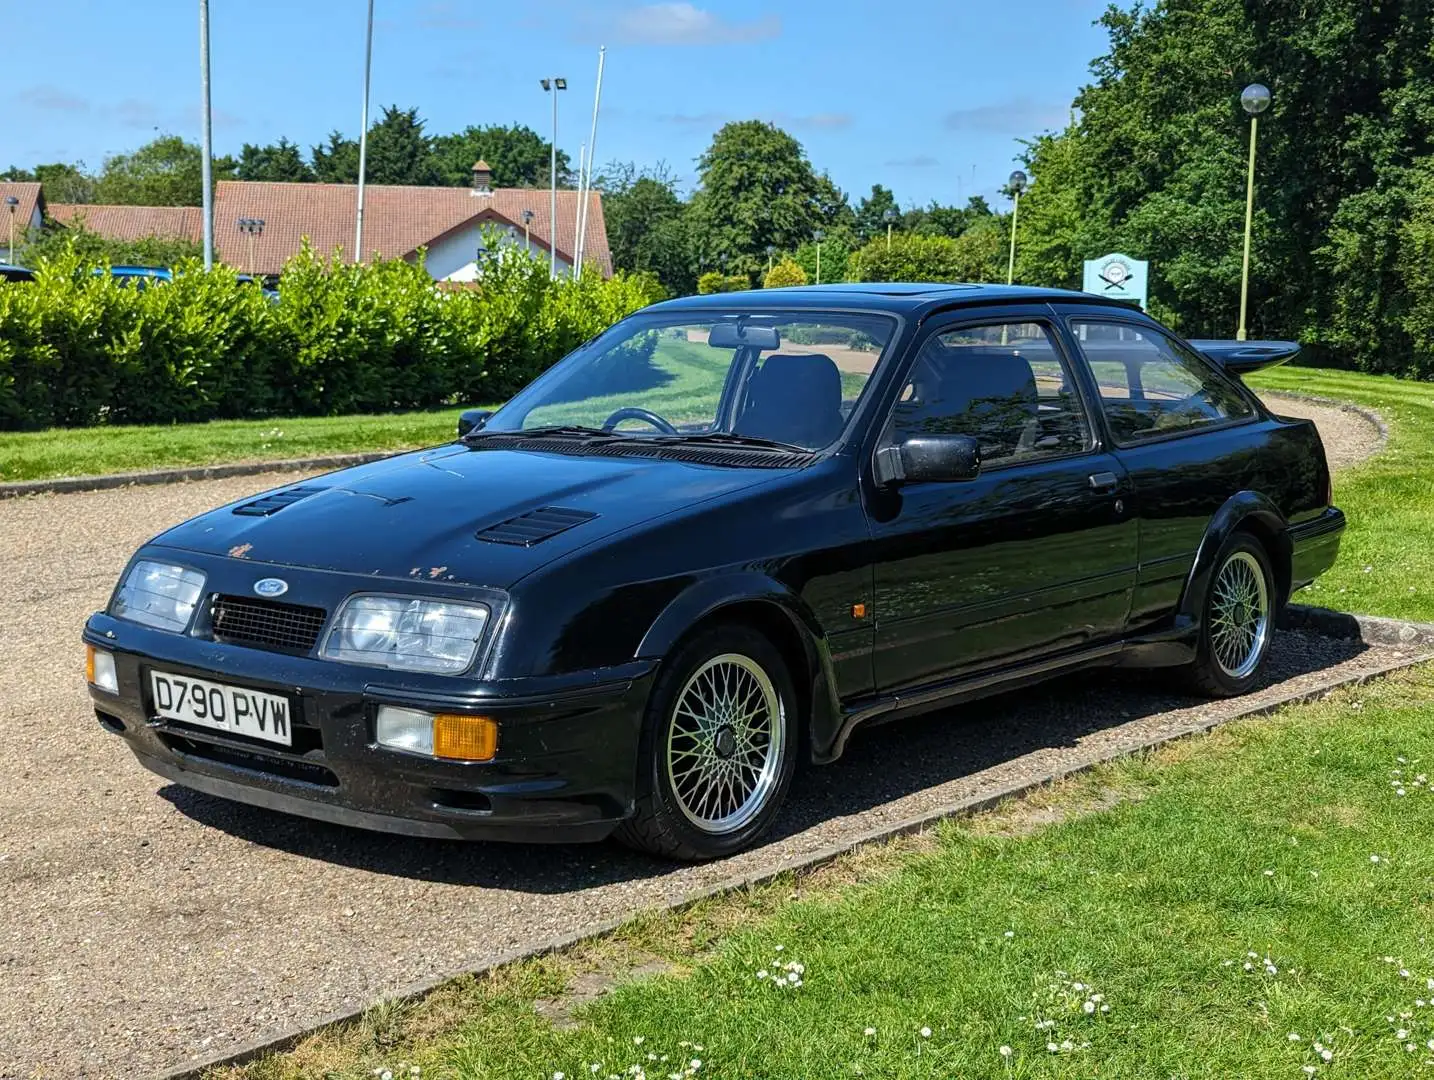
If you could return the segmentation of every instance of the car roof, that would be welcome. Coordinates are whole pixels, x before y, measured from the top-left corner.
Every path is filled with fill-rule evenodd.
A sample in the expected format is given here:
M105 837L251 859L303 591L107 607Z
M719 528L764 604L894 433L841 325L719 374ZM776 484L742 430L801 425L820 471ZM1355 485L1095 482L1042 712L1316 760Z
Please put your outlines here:
M662 302L647 310L679 312L728 309L732 307L827 310L837 309L874 310L923 314L934 309L1008 302L1044 303L1051 302L1079 302L1127 309L1128 305L1118 304L1087 293L1052 288L966 283L869 282L800 286L690 296Z

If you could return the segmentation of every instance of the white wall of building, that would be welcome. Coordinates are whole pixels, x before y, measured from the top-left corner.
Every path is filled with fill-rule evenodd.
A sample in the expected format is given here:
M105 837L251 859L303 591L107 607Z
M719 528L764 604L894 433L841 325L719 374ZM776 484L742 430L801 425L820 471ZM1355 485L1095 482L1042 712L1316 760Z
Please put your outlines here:
M502 229L502 242L522 249L524 245L523 229L501 226L491 222L474 222L428 247L425 264L428 272L434 279L463 282L475 280L477 276L477 254L480 243L488 242ZM549 257L547 251L533 241L527 246L534 256L546 261ZM558 268L560 274L567 274L572 266L559 255ZM485 241L485 231L489 234Z

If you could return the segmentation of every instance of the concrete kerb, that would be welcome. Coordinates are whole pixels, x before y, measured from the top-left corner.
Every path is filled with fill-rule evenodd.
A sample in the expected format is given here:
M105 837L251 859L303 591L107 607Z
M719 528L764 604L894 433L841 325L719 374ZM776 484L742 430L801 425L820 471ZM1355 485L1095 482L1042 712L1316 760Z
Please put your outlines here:
M270 461L231 463L147 471L0 483L0 499L32 495L55 494L114 489L128 486L153 485L263 474L273 472L328 471L377 461L403 451L390 450Z
M1318 700L1340 688L1361 685L1392 673L1434 659L1434 625L1348 614L1292 604L1283 625L1340 638L1354 638L1373 644L1411 648L1415 651L1374 669L1334 677L1221 717L1201 717L1152 739L1108 749L1039 777L1020 779L993 791L946 805L905 820L881 826L832 846L780 861L767 867L731 878L669 901L662 910L676 913L703 901L765 884L784 875L814 871L853 851L927 830L947 820L974 815L1116 760L1145 753L1169 743L1209 732L1232 721L1270 714L1286 706ZM196 1063L158 1074L154 1080L199 1080L209 1069L246 1063L269 1054L285 1052L321 1030L357 1019L379 1002L373 999ZM524 949L514 950L476 967L461 969L404 986L379 1000L417 1002L448 982L467 976L481 976L516 962L545 956L610 934L630 920L630 916L608 921Z

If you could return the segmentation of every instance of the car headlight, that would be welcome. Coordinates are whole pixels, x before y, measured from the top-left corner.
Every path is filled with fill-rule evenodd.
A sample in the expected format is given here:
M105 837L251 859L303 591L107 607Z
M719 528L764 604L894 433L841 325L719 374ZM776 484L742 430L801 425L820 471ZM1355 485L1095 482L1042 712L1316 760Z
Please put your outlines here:
M168 631L181 632L188 626L204 587L205 575L193 569L149 560L139 560L132 566L114 599L110 612L113 616Z
M482 604L365 594L351 597L341 609L326 640L321 654L325 659L403 670L455 674L468 670L474 660L489 617L489 608Z

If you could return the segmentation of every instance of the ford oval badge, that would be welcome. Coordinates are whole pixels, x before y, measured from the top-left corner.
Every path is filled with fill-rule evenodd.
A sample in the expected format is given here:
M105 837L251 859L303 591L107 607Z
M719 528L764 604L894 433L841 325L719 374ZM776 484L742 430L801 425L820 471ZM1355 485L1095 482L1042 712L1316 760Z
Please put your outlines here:
M280 596L287 592L289 587L287 582L278 578L264 578L256 582L253 586L253 591L261 597L271 598Z

